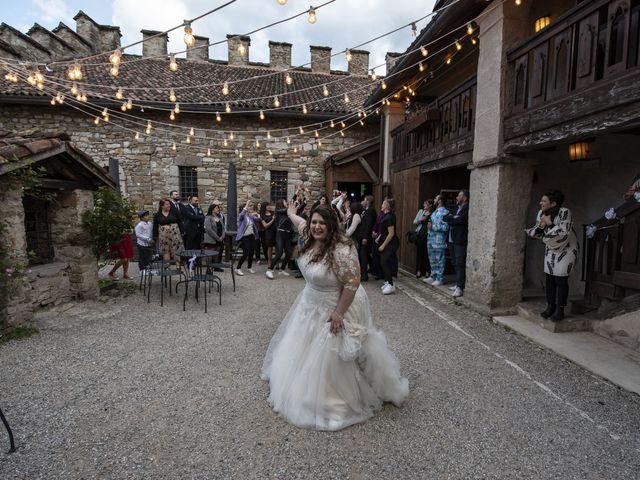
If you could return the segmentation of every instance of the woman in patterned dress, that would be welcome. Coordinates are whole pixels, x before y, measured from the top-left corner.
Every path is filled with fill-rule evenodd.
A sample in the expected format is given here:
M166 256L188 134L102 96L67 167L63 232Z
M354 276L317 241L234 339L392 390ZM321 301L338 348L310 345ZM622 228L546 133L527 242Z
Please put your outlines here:
M572 225L572 216L569 209L562 207L564 200L564 194L559 191L551 191L542 196L535 226L525 231L530 237L542 240L545 245L545 252L544 269L546 277L546 286L547 308L540 314L544 318L549 318L553 321L561 321L564 317L564 308L567 304L568 294L568 277L577 263L578 251L578 241Z
M153 236L159 251L165 260L175 259L177 268L180 266L180 259L179 254L184 248L182 236L183 232L183 227L179 217L175 213L171 211L171 203L166 198L159 201L159 211L155 214L153 224Z
M431 275L423 281L432 285L436 286L443 285L445 265L445 253L447 246L447 233L450 227L443 219L450 212L444 206L444 202L441 196L437 195L434 200L434 206L435 210L431 215L428 225L428 234L427 245L429 261L431 268Z

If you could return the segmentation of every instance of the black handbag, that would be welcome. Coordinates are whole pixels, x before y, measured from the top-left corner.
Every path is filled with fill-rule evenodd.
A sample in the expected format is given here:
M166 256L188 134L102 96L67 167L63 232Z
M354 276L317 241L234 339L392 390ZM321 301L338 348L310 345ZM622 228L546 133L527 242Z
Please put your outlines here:
M408 243L415 244L418 238L418 232L413 231L409 231L406 235L406 239Z

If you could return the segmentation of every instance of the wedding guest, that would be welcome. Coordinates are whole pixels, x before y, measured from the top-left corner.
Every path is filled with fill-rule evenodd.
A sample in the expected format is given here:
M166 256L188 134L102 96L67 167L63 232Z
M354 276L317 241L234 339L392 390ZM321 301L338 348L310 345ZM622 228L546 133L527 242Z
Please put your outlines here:
M542 240L545 246L544 267L546 279L546 286L547 308L540 314L544 319L549 318L553 321L561 321L564 317L564 309L567 304L569 291L568 278L577 263L578 253L578 241L573 227L571 211L563 206L565 197L563 193L557 190L545 193L540 200L540 211L538 212L535 226L525 231L530 237Z
M174 259L176 263L176 267L180 268L180 259L179 254L184 249L183 238L182 240L183 228L182 223L176 213L172 210L170 201L166 199L162 199L159 203L159 211L155 214L153 222L153 238L164 260L169 260Z
M427 243L429 259L431 267L431 275L423 280L426 283L436 286L442 285L444 280L445 260L445 253L447 245L447 235L449 228L448 224L443 219L449 212L444 206L442 195L437 195L434 200L435 211L431 215L428 225L428 236Z
M122 234L119 242L115 244L111 244L109 247L111 258L117 258L116 263L108 273L108 276L111 280L116 281L120 279L116 274L118 268L122 267L123 273L123 279L128 280L132 278L128 274L129 260L133 259L133 245L130 233L126 232Z
M362 203L363 209L364 209L361 215L362 219L360 228L358 241L360 246L359 251L359 260L361 271L361 281L364 282L368 281L368 270L371 263L371 258L373 241L372 232L377 215L374 205L374 197L370 195L366 195Z
M197 195L189 196L188 205L183 205L182 210L182 217L183 223L185 248L188 250L193 250L201 248L205 216L202 210L199 206L199 200Z
M270 263L266 272L267 278L272 279L275 277L273 271L282 257L279 273L280 275L289 276L289 273L285 270L292 253L292 248L291 239L293 228L291 221L288 216L287 211L286 201L283 199L276 201L276 249L275 256Z
M466 277L466 263L467 241L468 236L469 192L466 190L461 190L456 197L457 207L456 214L448 213L443 220L448 223L450 228L448 239L451 259L455 269L456 275L456 284L453 293L453 297L459 297L463 295Z
M416 265L416 278L427 277L430 275L430 267L427 249L428 226L427 226L430 216L433 211L433 201L428 199L423 202L422 208L418 210L413 222L415 227Z
M258 217L259 221L255 222L258 229L258 237L255 241L254 245L255 251L254 260L258 266L261 262L261 253L264 249L263 245L264 232L264 228L260 217L261 215L263 202L259 202L256 206L255 212ZM266 253L265 255L264 255L266 260Z
M236 241L240 242L242 253L235 270L235 274L241 276L245 274L241 270L244 262L246 259L249 273L255 273L252 267L253 258L255 249L254 241L258 236L258 231L256 223L259 221L257 215L253 212L253 208L250 200L247 200L245 205L240 211L238 218L238 228L236 236Z
M391 198L387 198L382 205L383 216L381 220L379 230L380 234L376 240L380 254L380 262L384 277L385 282L382 287L382 294L387 295L395 292L393 281L394 266L397 265L397 257L396 252L399 246L399 240L396 234L395 200Z
M350 214L346 224L346 235L353 239L358 240L360 236L360 229L362 221L362 217L363 209L361 203L356 201L350 203ZM356 248L359 249L360 248L359 241L356 244Z
M139 270L142 271L150 267L153 255L153 226L150 220L150 214L148 210L140 210L138 214L139 221L135 228L136 244L138 251L138 262Z
M212 203L209 207L205 219L204 224L205 234L204 232L203 247L207 249L219 251L215 263L222 263L224 247L224 242L226 231L226 225L223 217L221 213L221 206L217 203Z
M264 237L263 247L267 265L271 264L275 246L276 230L274 207L267 202L263 202L261 214L261 223L263 227Z

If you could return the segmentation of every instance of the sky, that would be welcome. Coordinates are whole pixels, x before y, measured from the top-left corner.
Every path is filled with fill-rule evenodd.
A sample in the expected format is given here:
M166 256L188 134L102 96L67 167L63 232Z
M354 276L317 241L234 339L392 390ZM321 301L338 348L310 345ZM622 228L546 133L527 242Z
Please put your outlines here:
M317 10L317 24L308 24L306 15L251 35L250 61L269 63L268 40L292 43L292 62L294 66L306 64L310 61L309 45L328 46L336 53L360 44L389 31L423 17L432 11L435 0L338 0ZM35 22L51 30L61 21L75 29L73 17L81 9L99 24L118 25L121 29L123 46L141 40L141 29L166 30L227 2L227 0L23 0L19 4L13 0L0 0L0 20L26 33ZM238 0L231 5L192 24L194 35L206 36L213 42L226 39L226 34L241 34L293 15L309 8L310 4L320 5L325 0L289 0L283 7L275 0ZM370 52L370 67L384 64L385 52L404 52L413 40L411 28L407 27L396 33L359 48ZM169 36L168 52L184 50L181 29ZM210 48L210 59L227 60L227 45L223 44ZM347 65L343 54L333 58L331 68L346 71ZM141 45L125 50L129 53L141 54ZM418 32L424 27L429 19L417 22ZM379 67L375 71L384 75L384 67Z

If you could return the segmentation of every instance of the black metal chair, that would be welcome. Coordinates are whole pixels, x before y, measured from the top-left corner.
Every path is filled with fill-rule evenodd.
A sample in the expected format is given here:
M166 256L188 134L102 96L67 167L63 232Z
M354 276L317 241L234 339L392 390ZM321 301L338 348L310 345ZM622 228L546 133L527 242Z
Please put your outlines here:
M186 270L185 279L176 284L176 292L180 284L185 284L185 291L183 301L183 311L186 311L186 301L188 297L189 284L195 283L195 299L199 303L199 293L200 285L202 282L203 286L205 309L206 314L208 309L207 294L207 290L211 293L212 286L215 285L219 295L219 303L221 306L222 282L220 277L214 273L214 269L208 261L212 257L204 256L195 257L191 259L183 258L183 262Z
M175 266L175 262L171 260L158 259L153 261L146 275L148 282L146 283L148 304L150 301L150 297L152 282L154 276L160 278L161 294L161 306L163 306L164 295L164 291L168 283L170 297L172 294L172 278L177 276L186 278L185 274L182 269Z
M224 271L228 269L230 270L232 279L233 291L234 293L236 290L236 285L234 267L234 262L237 251L239 245L237 244L233 246L230 257L229 262L212 262L207 265L207 273L210 273L210 268L214 273L218 268L218 271Z

